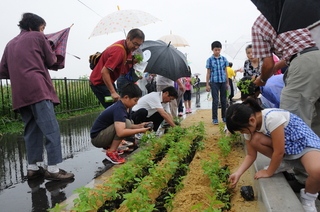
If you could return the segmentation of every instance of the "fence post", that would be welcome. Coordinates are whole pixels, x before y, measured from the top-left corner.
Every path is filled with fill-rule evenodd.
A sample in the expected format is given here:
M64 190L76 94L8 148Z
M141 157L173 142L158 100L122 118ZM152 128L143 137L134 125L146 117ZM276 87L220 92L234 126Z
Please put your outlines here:
M66 96L66 101L67 111L70 111L69 99L68 86L67 79L68 78L64 77L65 88Z

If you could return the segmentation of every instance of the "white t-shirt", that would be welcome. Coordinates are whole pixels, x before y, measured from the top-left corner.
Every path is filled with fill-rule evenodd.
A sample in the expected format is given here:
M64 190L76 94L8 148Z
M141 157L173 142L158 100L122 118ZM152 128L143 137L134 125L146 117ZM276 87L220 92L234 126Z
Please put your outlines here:
M270 109L265 109L261 111L262 113L262 122L261 129L256 131L256 132L260 132L266 135L267 133L267 129L270 133L274 130L281 125L282 125L283 123L285 128L288 124L290 120L290 112L276 108L268 108ZM251 139L251 135L249 134L244 134L244 138L247 140L249 140ZM271 112L266 116L267 113L272 110L277 110Z
M148 112L147 118L148 116L148 118L157 112L157 108L162 108L168 113L170 113L169 103L162 103L162 92L152 92L150 93L145 95L139 99L137 104L132 108L132 111L136 111L142 108L145 108Z
M159 85L174 86L174 81L170 79L160 75L157 75L156 80L156 84Z

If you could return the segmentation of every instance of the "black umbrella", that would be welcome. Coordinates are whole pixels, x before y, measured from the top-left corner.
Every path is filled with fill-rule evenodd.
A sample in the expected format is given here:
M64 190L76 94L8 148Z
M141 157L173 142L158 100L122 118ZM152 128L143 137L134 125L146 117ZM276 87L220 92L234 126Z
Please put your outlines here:
M144 53L149 50L151 54L147 64L146 71L150 73L158 74L175 81L182 77L190 77L190 73L188 70L188 66L186 56L181 52L175 48L175 47L160 40L154 41L148 41L144 42L140 48L141 48Z
M277 32L278 35L284 32L307 27L320 20L320 0L250 0L255 4L258 9L266 18Z

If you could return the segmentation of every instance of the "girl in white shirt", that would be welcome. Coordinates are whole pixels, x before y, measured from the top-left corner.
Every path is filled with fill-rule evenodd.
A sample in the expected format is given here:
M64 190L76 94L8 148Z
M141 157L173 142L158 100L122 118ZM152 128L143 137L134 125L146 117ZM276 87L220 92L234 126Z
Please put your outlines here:
M282 160L296 168L303 169L308 173L308 177L306 181L305 188L300 190L300 197L302 204L306 211L316 211L315 206L315 201L320 190L320 163L314 163L314 161L320 161L320 139L302 119L288 111L276 108L266 109L262 109L255 100L249 98L240 104L234 104L229 107L226 114L226 121L228 130L232 133L238 131L243 134L246 140L247 154L244 160L238 170L230 176L229 180L234 188L241 176L253 163L256 159L258 151L271 159L269 166L266 169L260 170L254 176L255 179L270 177L275 173L279 167Z

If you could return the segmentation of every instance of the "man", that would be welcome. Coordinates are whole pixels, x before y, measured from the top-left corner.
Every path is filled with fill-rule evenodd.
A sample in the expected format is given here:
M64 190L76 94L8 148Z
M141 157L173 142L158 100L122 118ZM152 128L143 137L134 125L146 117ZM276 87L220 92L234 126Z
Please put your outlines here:
M129 64L132 63L132 57L131 53L140 47L144 41L145 37L144 33L139 29L133 29L129 31L126 39L115 42L114 44L110 46L103 52L99 61L93 70L90 76L90 85L92 90L102 105L106 108L111 105L115 102L119 100L120 97L116 90L114 82L118 79L120 75L126 75L129 71ZM105 102L105 97L110 95L113 99L113 102Z
M176 126L171 115L170 110L169 103L175 100L178 96L176 89L172 86L164 88L161 92L153 92L146 95L141 98L138 102L138 104L133 107L132 119L135 124L139 124L143 122L148 122L152 121L154 125L153 131L157 131L159 127L164 119L172 128Z
M255 57L264 59L261 69L261 76L256 79L255 82L258 86L264 86L269 78L278 70L288 65L289 66L284 76L285 87L282 90L280 102L280 108L287 110L301 117L312 130L320 137L320 104L319 100L320 96L320 53L308 29L298 29L282 33L278 35L271 25L263 15L260 15L254 23L252 30L253 53ZM275 64L274 62L272 52L283 60Z
M178 106L182 98L185 91L185 87L181 81L180 79L174 81L168 78L158 74L156 78L156 83L157 91L159 92L161 91L165 88L169 86L174 86L174 88L176 83L177 87L178 96L176 99L176 101L171 101L169 104L170 109L172 117L178 117Z
M228 63L227 59L220 54L222 48L222 44L218 41L214 41L211 45L211 47L213 54L210 58L207 59L206 64L207 71L206 80L206 91L211 93L213 99L212 104L212 119L213 119L212 123L216 125L218 124L218 96L220 91L221 113L222 119L225 124L226 120L225 116L226 108L226 89L229 83L228 78L227 69Z

